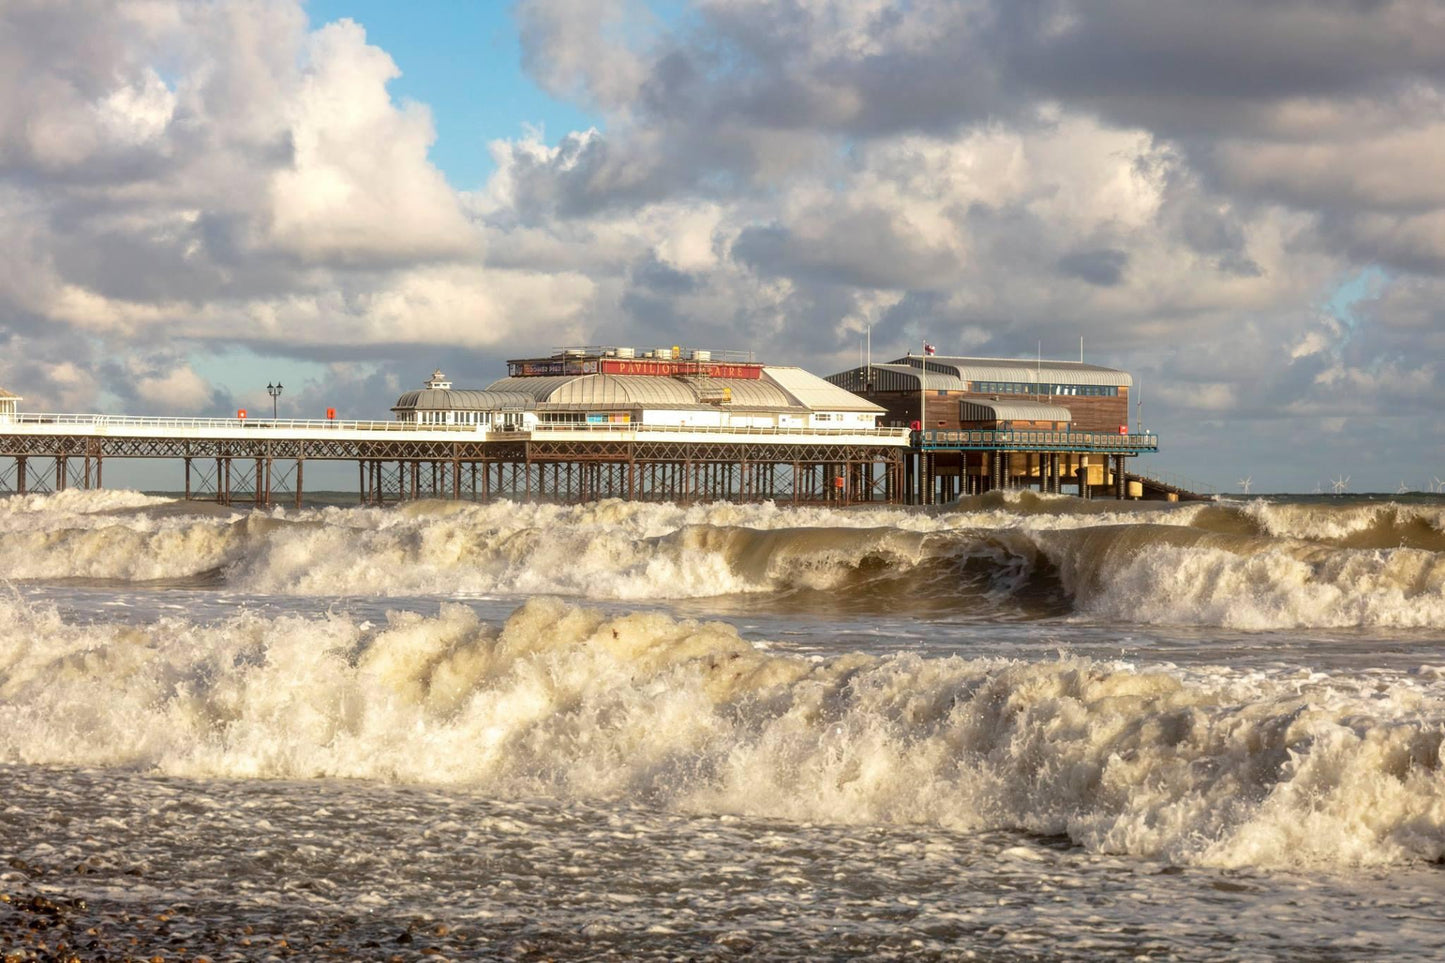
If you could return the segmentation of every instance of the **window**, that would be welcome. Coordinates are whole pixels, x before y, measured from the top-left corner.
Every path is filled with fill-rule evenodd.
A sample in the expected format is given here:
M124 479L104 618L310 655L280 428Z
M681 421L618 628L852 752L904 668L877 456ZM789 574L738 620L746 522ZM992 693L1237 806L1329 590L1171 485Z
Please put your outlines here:
M1120 394L1118 386L1092 385L1051 384L1009 382L986 382L980 381L970 383L970 391L981 394L1042 395L1105 397L1116 397Z

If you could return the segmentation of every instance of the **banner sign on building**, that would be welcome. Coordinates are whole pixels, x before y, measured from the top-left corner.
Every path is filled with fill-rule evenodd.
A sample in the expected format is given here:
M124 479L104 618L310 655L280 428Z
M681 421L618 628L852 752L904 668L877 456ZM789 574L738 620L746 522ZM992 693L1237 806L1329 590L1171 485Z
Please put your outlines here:
M656 376L695 375L717 378L748 380L761 380L762 365L737 364L685 361L673 361L602 359L601 373L610 374Z

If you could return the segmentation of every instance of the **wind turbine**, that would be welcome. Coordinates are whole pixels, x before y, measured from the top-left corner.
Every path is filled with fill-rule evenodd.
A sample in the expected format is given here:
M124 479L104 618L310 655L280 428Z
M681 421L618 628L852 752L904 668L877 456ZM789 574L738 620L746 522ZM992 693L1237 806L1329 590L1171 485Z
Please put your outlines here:
M1403 479L1397 489L1396 494L1405 494L1410 492L1411 490Z
M1252 475L1239 480L1238 484L1241 488L1244 495L1249 495L1251 490L1252 482Z
M1348 484L1350 480L1350 476L1338 476L1332 483L1333 493L1337 495L1343 494L1347 489Z
M1445 492L1445 483L1438 476L1434 476L1431 491L1433 492L1440 493Z

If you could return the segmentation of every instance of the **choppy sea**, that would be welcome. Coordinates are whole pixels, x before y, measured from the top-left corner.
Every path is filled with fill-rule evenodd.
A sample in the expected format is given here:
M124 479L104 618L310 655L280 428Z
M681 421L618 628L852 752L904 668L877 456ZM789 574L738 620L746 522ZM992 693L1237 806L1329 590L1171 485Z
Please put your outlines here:
M431 502L250 511L117 490L8 498L0 511L0 959L540 959L1425 960L1445 955L1445 497L1270 498L1164 506L1020 494L967 499L935 511L605 502L581 506Z

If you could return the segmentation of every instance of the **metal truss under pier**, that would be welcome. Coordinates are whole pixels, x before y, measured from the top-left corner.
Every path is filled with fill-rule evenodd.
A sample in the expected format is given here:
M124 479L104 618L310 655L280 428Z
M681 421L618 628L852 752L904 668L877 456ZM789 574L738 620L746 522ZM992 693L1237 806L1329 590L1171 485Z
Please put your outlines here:
M166 459L181 462L185 498L257 506L302 502L306 464L317 461L356 463L360 503L379 504L418 498L584 502L607 498L685 502L708 501L851 504L904 502L904 468L907 438L897 432L671 431L485 433L437 428L399 430L396 423L302 423L214 421L210 428L199 419L127 419L74 416L24 416L0 425L0 495L102 488L104 464L113 458Z

